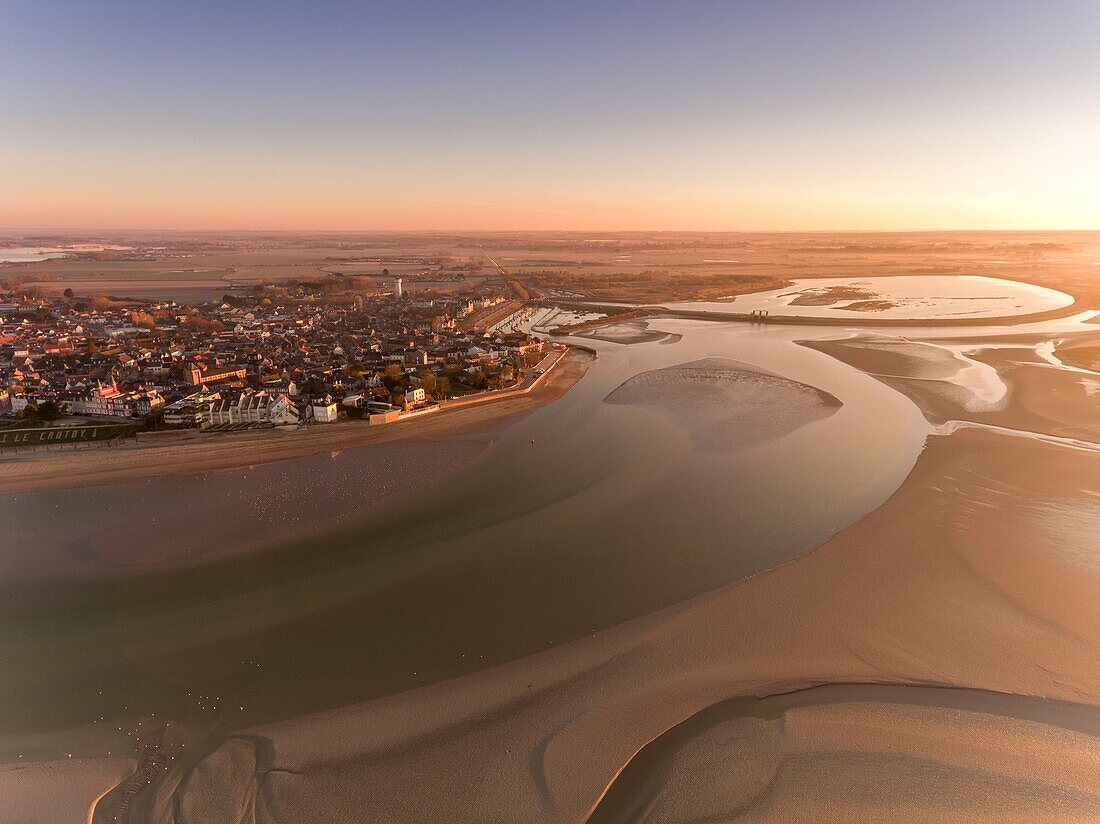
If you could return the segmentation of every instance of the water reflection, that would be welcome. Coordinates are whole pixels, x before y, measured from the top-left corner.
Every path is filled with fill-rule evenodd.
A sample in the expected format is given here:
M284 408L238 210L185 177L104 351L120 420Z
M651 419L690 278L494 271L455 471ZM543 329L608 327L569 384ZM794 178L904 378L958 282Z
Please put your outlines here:
M657 327L680 336L679 342L630 345L587 340L600 356L572 392L509 428L490 450L427 492L411 491L397 503L364 513L356 480L391 471L375 446L201 478L170 478L133 486L19 496L2 501L0 515L30 545L58 547L48 559L56 570L80 571L66 583L27 580L5 588L0 642L9 663L0 720L6 730L72 723L126 706L203 724L234 726L285 717L428 683L532 652L692 597L805 552L876 506L899 485L920 451L928 426L913 405L884 385L820 353L794 344L814 330L665 320ZM709 357L730 358L821 389L844 403L835 413L773 440L730 452L700 452L684 430L655 409L604 403L605 396L635 374ZM135 560L163 536L166 523L200 548L204 563L180 569L128 567L124 576L89 549L113 535ZM263 552L224 554L256 531L284 528L283 520L311 516L309 495L324 497L321 527ZM241 711L216 718L194 708L187 692L220 695ZM97 567L110 573L86 580Z
M669 303L667 307L695 311L736 312L767 310L778 315L830 318L946 319L963 317L984 318L1034 314L1070 306L1075 301L1071 295L1038 285L982 276L893 276L860 278L820 278L793 281L789 287L747 294L716 302Z

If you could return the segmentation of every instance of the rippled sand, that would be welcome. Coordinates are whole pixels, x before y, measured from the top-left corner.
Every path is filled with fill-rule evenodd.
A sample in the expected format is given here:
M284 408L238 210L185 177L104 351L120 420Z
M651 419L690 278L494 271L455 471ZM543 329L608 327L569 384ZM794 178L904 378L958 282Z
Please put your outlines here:
M933 438L912 476L886 504L806 557L682 605L563 647L465 678L363 705L255 730L229 742L176 793L188 804L225 804L227 791L258 821L357 821L365 809L377 820L448 820L456 809L476 811L479 821L581 821L599 808L604 820L633 820L631 804L644 803L652 821L682 821L719 813L724 820L792 820L816 810L831 820L1011 820L1080 821L1096 813L1095 759L1100 697L1099 567L1092 562L1099 453L989 431L965 430ZM955 687L943 697L859 695L856 702L789 710L779 701L763 720L707 726L664 754L660 738L695 715L739 695L780 696L820 684L929 684ZM659 781L644 781L645 799L630 793L629 772L653 742L649 757L669 762ZM985 696L987 691L1020 695L1010 713ZM724 776L730 777L706 795L692 782ZM225 775L250 776L227 787ZM250 751L240 740L263 743Z
M1002 349L869 340L828 350L906 394L935 422L942 422L906 481L886 503L805 556L681 604L522 660L382 699L242 731L207 744L128 808L132 821L449 821L733 821L1092 821L1100 815L1100 562L1100 451L1095 438L1096 412L1078 374L1051 366L1019 340ZM747 408L763 419L777 410L759 397L775 394L804 415L814 388L711 358L645 374L611 394L660 409L706 443ZM0 793L19 787L21 815L47 799L85 809L118 782L119 760L79 757L53 767L48 779L9 763L0 770ZM97 807L97 821L109 821L122 802L119 789ZM698 404L684 402L684 386L719 385ZM51 787L61 782L72 791L51 797Z
M819 389L724 358L708 358L639 374L631 378L607 396L606 403L640 405L658 409L689 431L698 448L713 451L727 451L779 437L835 412L842 404L837 398Z
M1100 415L1097 404L1100 393L1100 374L1072 368L1056 368L1042 356L1044 342L1008 339L985 343L923 342L877 336L863 336L846 340L804 341L802 345L827 353L871 375L913 399L932 423L941 424L960 419L1027 432L1100 442ZM1087 347L1100 343L1100 334L1078 336L1077 346Z
M648 322L642 321L614 323L579 333L576 337L619 343L623 345L654 342L673 343L681 336L649 328Z

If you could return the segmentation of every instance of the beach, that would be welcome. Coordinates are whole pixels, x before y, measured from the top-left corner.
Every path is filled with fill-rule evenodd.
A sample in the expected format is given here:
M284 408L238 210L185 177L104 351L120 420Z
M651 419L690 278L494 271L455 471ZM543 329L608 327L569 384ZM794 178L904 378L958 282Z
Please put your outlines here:
M966 431L933 438L910 478L886 504L806 557L705 596L556 650L464 678L356 707L244 732L213 752L179 792L196 811L226 804L250 811L258 821L306 820L355 821L364 809L385 820L448 820L456 809L475 810L483 821L579 821L593 813L636 757L695 714L740 695L761 698L830 684L877 685L815 708L785 709L780 699L764 720L706 725L671 752L660 782L645 784L647 820L673 821L704 816L749 820L831 815L837 820L927 820L929 815L1012 821L1011 809L1046 810L1043 821L1078 821L1096 811L1100 798L1093 783L1100 696L1100 611L1093 597L1100 570L1081 561L1091 545L1090 532L1050 535L1032 505L1019 505L1039 488L1065 506L1089 507L1100 455L990 432ZM599 820L632 820L637 798L617 792L613 807L601 808ZM944 693L875 692L890 683L953 688ZM702 795L689 789L700 774L713 776L722 793ZM984 692L1023 696L1011 711L981 698ZM962 708L955 697L964 692L974 695ZM928 793L954 783L955 792Z
M1035 339L1007 336L988 341L975 352L965 340L912 341L868 336L829 341L803 341L803 345L826 353L901 391L918 405L930 422L941 426L958 419L1020 431L1100 442L1100 418L1096 413L1097 392L1100 388L1100 374L1087 370L1056 368L1037 351ZM1100 343L1100 333L1085 333L1074 336L1075 343L1086 347Z
M900 2L26 2L4 3L0 199L0 824L1100 824L1100 47L1100 0L1044 3Z
M587 337L599 356L564 363L528 396L401 422L378 434L476 414L467 427L417 431L425 441L496 437L494 448L420 497L365 520L234 558L219 552L194 569L157 568L116 586L98 566L126 554L128 520L79 544L99 582L9 591L5 609L23 623L6 641L19 670L8 690L12 708L0 760L0 791L20 799L17 814L42 802L97 822L128 821L407 821L678 822L692 820L1076 822L1095 818L1100 730L1100 566L1095 562L1100 445L1092 372L1051 362L1059 346L1093 347L1096 328L1086 322L1012 329L819 330L654 319L652 332L629 344ZM72 728L37 733L22 706L67 719ZM59 682L63 664L114 696ZM36 683L57 683L63 698L39 700ZM93 602L91 617L77 626L64 617ZM554 408L537 412L539 392L556 392ZM98 728L96 712L119 727Z

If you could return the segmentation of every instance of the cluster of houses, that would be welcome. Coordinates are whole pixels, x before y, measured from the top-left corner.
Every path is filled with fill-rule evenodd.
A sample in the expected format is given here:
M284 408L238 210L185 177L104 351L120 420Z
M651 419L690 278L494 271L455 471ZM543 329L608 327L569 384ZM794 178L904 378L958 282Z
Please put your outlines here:
M260 287L195 307L171 301L148 303L109 299L45 298L12 291L0 294L0 415L23 417L68 415L145 420L150 426L295 425L305 421L324 423L365 411L378 414L411 409L445 397L513 384L539 357L544 344L523 333L488 332L469 321L480 313L494 313L506 299L501 293L426 295L336 295Z

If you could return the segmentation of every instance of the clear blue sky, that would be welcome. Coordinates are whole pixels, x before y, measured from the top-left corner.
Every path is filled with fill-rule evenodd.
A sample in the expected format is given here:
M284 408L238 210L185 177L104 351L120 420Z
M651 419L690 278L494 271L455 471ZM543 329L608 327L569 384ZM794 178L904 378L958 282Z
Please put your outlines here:
M1039 2L403 2L84 2L8 0L0 6L0 112L0 225L217 228L677 228L724 229L919 228L1100 228L1100 3L1090 0Z

